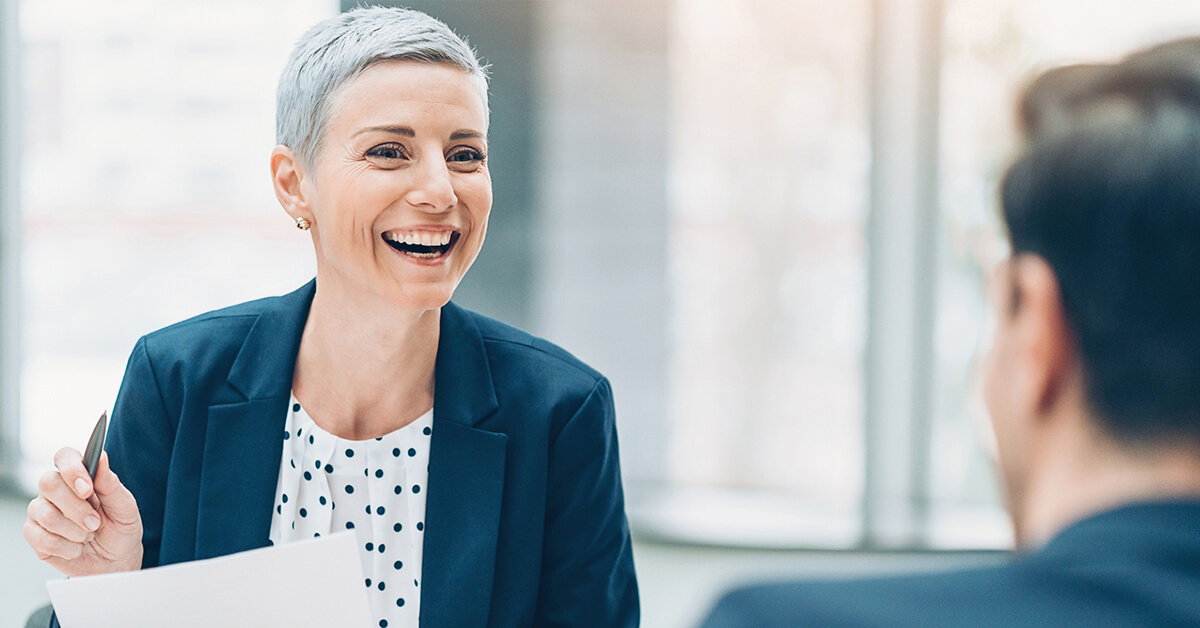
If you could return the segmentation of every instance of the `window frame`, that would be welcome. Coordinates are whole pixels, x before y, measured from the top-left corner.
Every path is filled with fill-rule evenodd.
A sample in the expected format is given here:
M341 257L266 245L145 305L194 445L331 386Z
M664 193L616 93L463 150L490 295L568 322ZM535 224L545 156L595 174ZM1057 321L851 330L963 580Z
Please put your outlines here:
M865 468L862 511L863 548L910 548L930 545L928 479L934 405L934 336L938 275L939 176L938 157L942 22L944 7L942 0L873 0L870 75L870 126L872 153L867 229L867 332L863 359Z
M20 277L20 143L19 14L19 0L0 0L0 488L20 492L21 451L20 446L20 371L21 353L19 329Z

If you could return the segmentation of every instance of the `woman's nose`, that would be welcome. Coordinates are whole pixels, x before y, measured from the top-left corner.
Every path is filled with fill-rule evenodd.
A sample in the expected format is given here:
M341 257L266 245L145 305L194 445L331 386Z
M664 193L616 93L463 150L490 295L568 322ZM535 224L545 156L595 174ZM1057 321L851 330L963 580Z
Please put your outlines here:
M440 160L427 160L416 168L413 186L406 196L409 203L418 208L426 211L437 212L447 211L454 207L458 201L451 179L451 173L444 162Z

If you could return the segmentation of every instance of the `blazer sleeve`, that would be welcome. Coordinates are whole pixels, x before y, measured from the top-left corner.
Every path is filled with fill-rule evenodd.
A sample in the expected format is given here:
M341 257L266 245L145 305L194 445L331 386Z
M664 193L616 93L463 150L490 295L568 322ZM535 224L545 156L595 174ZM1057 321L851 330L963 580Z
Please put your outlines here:
M137 343L127 364L127 368L114 406L105 448L108 453L111 467L122 482L135 496L143 526L143 568L157 566L162 542L167 479L174 439L173 423L167 410L146 346L146 341L143 337Z
M541 583L535 626L578 626L635 627L639 624L639 598L633 560L630 534L624 508L612 392L607 379L600 378L578 410L552 438L548 460L547 514Z

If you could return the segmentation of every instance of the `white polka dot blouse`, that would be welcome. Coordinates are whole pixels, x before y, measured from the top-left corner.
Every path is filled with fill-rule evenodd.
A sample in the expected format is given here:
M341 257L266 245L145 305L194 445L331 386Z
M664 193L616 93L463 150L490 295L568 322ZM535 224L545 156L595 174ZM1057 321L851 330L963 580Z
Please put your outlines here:
M345 440L328 433L316 425L292 395L283 437L284 446L269 539L273 545L311 538L352 528L357 536L373 618L381 628L418 628L420 585L429 452L433 420L432 409L407 426L379 438L362 441Z

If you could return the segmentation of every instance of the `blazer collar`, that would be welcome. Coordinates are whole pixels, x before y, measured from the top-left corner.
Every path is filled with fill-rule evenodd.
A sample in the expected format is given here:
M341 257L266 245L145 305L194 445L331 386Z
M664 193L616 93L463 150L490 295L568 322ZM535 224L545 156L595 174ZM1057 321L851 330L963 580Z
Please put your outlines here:
M435 370L435 387L434 412L437 419L451 420L472 427L499 407L481 332L470 314L453 303L448 303L441 310L440 335Z
M1139 556L1145 559L1185 560L1200 561L1200 498L1159 499L1134 502L1092 515L1067 526L1052 538L1041 548L1027 556L1032 560L1047 560L1064 564L1091 564L1113 560L1127 561L1130 556Z
M249 400L253 400L288 396L291 389L298 349L316 287L315 279L291 293L274 299L269 299L248 334L230 370L228 382Z

